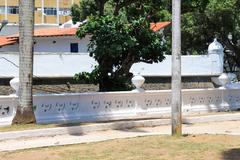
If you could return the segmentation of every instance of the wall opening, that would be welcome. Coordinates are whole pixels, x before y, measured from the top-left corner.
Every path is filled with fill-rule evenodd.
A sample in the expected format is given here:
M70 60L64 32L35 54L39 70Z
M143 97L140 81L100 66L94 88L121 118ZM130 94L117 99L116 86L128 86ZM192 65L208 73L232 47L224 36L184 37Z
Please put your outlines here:
M70 52L73 53L78 53L79 52L78 43L71 43L70 46Z

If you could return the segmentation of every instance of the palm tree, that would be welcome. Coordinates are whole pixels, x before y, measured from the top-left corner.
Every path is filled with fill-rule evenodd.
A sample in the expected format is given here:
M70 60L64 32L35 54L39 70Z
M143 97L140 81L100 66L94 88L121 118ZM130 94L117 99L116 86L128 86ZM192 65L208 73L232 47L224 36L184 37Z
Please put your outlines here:
M35 122L35 118L33 110L32 86L33 72L33 42L34 20L34 0L20 0L19 3L19 78L20 82L19 87L19 106L18 106L16 115L13 120L13 123L30 123Z
M172 135L179 136L183 135L182 134L182 122L181 107L182 103L181 90L181 0L172 0Z

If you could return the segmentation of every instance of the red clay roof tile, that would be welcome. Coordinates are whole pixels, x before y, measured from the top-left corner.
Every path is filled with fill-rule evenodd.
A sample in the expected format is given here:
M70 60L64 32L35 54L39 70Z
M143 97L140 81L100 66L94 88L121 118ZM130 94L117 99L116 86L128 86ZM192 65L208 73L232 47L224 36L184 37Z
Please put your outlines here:
M78 28L45 28L43 29L39 29L34 31L34 37L47 37L64 36L75 36L77 29ZM17 42L19 37L19 34L13 34L15 35L5 36L0 36L0 47L3 46L13 44ZM170 25L171 22L160 22L156 23L152 23L150 24L150 28L155 32L169 25Z
M76 34L77 28L45 28L43 29L38 29L34 31L34 37L46 37L61 36L74 36ZM19 36L19 34L16 34L8 36L10 38L18 38Z
M150 23L150 28L155 32L160 30L171 24L171 22L158 22L156 23Z
M13 44L17 42L18 40L18 38L9 38L4 36L0 36L0 47Z

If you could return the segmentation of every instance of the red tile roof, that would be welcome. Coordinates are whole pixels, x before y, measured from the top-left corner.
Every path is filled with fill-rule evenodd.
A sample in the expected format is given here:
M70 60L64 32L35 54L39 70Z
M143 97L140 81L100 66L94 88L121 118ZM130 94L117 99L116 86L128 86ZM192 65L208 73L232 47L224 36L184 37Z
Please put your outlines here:
M34 37L46 37L61 36L74 36L76 34L77 28L45 28L43 29L38 29L34 31ZM19 34L15 34L15 35L8 36L8 37L13 38L18 38L19 36Z
M0 47L13 44L17 42L18 40L18 38L9 38L5 36L0 36Z
M171 22L158 22L156 23L150 23L150 28L155 32L160 30L171 24Z
M39 29L34 31L34 37L47 37L64 36L75 36L77 29L78 28L45 28L43 29ZM5 36L0 36L0 47L8 45L14 44L18 41L19 35L20 34L13 34L15 35Z
M78 28L45 28L43 29L39 29L34 31L34 37L47 37L64 36L75 36L77 29ZM14 44L18 41L19 35L20 34L13 34L15 35L5 36L0 36L0 47L7 45ZM158 31L163 28L169 25L170 25L171 22L160 22L156 23L152 23L151 22L150 27L154 32Z

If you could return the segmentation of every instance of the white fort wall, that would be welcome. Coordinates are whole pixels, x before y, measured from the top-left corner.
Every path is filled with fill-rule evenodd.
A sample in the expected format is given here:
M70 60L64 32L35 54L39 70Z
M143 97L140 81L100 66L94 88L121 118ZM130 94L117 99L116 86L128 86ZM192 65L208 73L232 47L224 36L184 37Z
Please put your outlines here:
M34 54L34 76L41 77L73 77L77 73L85 71L85 72L89 72L93 70L97 62L86 53L52 53L48 52L42 53L38 52ZM182 56L182 76L216 76L220 75L223 71L223 55L219 54L209 54L207 55L190 55ZM171 76L171 55L166 55L164 60L159 63L150 64L142 63L137 63L133 65L130 71L135 75L139 73L144 76ZM18 72L19 58L18 53L0 53L0 78L9 77L13 77L18 76Z
M162 90L160 91L132 92L106 92L88 93L66 94L56 94L34 95L34 106L37 123L42 123L44 124L49 123L84 122L90 122L112 120L146 118L159 118L165 116L170 116L171 108L171 90ZM240 89L189 89L182 91L183 95L182 107L183 114L207 112L217 111L236 110L240 109ZM18 100L16 96L11 95L9 96L0 96L0 125L10 124L15 114Z
M72 122L99 121L144 118L159 118L163 116L169 116L171 109L171 90L149 91L142 91L139 87L137 92L107 92L87 93L65 94L54 94L34 95L34 106L37 123L59 123ZM223 47L215 40L209 47L209 54L200 56L182 56L182 76L194 76L198 75L205 76L214 76L221 75L217 80L223 88L205 89L192 89L182 90L183 97L182 102L182 107L183 114L215 111L236 110L240 109L240 83L233 84L228 81L233 78L229 78L227 74L223 74ZM83 71L91 71L96 63L93 59L86 54L74 54L64 53L60 54L46 53L36 53L34 59L34 75L40 77L71 77L76 73ZM171 76L171 56L166 56L166 59L161 63L148 65L144 63L134 64L131 70L134 74L140 73L144 76ZM18 100L17 95L11 95L7 96L0 96L0 125L11 124L11 121L15 114ZM18 54L9 53L5 54L0 54L0 77L13 77L18 75ZM18 87L12 82L15 91ZM230 89L225 87L231 87L237 89Z
M89 41L89 37L80 40L75 37L69 37L42 37L36 38L35 50L34 57L34 76L41 77L50 77L54 78L61 77L73 77L75 73L84 72L82 71L88 72L92 71L97 63L93 58L88 55L87 50L87 45ZM204 55L187 55L181 56L182 60L182 71L181 76L219 76L223 71L223 59L224 55L222 46L215 38L214 42L209 45L208 50L208 54ZM157 77L166 76L171 76L171 55L166 55L164 60L162 62L158 63L149 64L145 63L139 63L133 64L130 71L135 75L139 74L139 73L143 76L159 76ZM0 77L13 77L18 76L18 72L19 56L18 52L0 52ZM79 42L79 46L81 53L69 53L70 43L75 42ZM17 49L16 44L12 46L12 50L13 48ZM6 51L4 46L0 51ZM5 46L10 48L11 46Z
M93 68L96 63L94 59L88 56L88 54L68 53L35 53L34 58L34 76L41 77L72 77L77 73L84 71L88 72L92 71ZM19 67L19 58L18 53L0 53L0 78L9 77L14 77L18 76Z
M206 55L187 55L181 56L181 67L182 71L181 75L184 76L215 76L219 75L224 72L223 71L223 59L222 55L216 54L210 54ZM172 55L165 55L165 59L162 62L158 63L149 64L141 62L142 63L137 63L133 65L130 71L136 75L138 72L142 74L140 75L147 76L171 76Z

